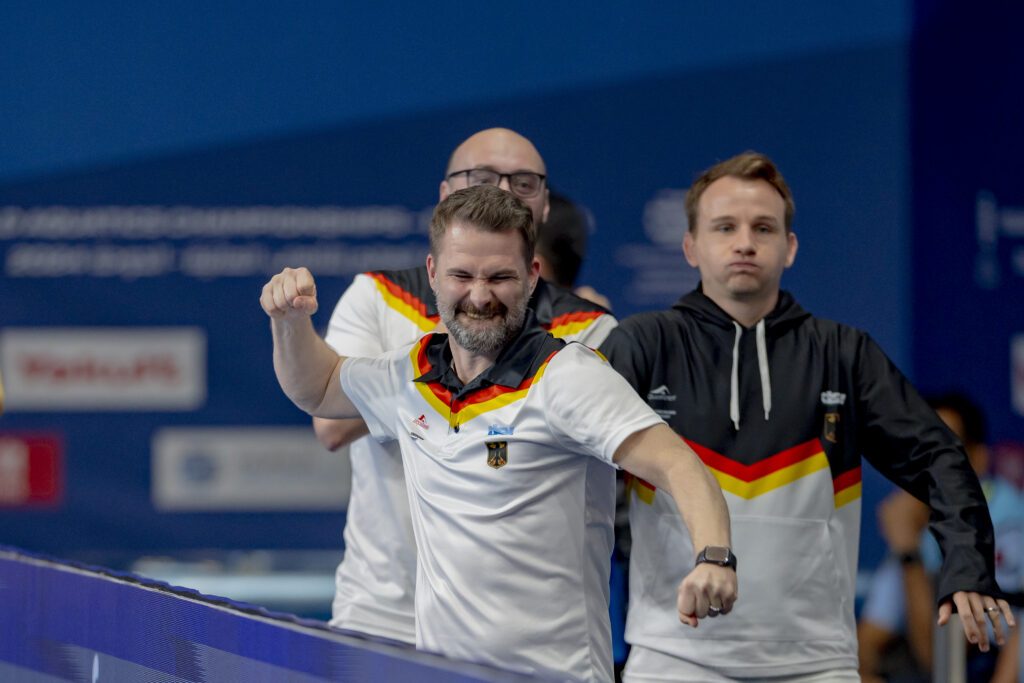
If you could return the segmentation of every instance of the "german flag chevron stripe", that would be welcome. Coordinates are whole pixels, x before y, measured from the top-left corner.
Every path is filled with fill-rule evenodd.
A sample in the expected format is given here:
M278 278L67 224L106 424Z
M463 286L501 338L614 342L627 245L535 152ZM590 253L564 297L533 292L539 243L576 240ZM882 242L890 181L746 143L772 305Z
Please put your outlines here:
M748 500L777 489L815 472L829 468L829 462L819 439L815 438L775 454L751 465L744 465L695 442L684 439L716 478L723 490ZM861 469L858 467L833 478L834 504L836 509L861 497ZM643 501L649 504L653 503L655 487L642 479L631 477L627 485Z
M819 440L815 438L770 456L751 465L744 465L690 440L686 440L717 479L723 490L746 499L750 499L776 489L829 466L828 460Z
M837 509L848 503L861 498L862 492L862 471L860 466L855 468L844 473L833 479L835 506Z
M369 277L373 279L386 304L391 308L411 321L426 333L435 328L439 319L439 315L428 315L426 304L418 297L407 291L381 273L366 273Z
M604 314L600 311L578 311L558 316L542 326L552 334L555 338L563 338L580 332L588 327L598 318Z
M413 382L417 389L432 408L440 415L447 415L450 426L462 424L478 416L510 404L525 396L532 385L541 379L551 359L557 352L552 352L539 367L534 375L523 380L519 386L513 388L497 385L493 385L475 392L468 397L456 402L450 391L439 382ZM426 356L426 350L432 335L427 335L414 345L410 354L416 376L421 376L431 369L431 365Z

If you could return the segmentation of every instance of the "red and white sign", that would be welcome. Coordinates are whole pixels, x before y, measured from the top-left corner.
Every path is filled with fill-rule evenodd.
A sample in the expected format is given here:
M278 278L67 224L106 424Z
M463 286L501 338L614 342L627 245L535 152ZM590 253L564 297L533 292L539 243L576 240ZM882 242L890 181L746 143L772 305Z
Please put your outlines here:
M62 496L62 443L60 438L52 434L0 433L0 508L57 504Z
M204 331L198 328L125 328L8 328L0 333L0 361L6 389L6 409L10 411L112 411L191 410L201 407L206 398L206 347Z

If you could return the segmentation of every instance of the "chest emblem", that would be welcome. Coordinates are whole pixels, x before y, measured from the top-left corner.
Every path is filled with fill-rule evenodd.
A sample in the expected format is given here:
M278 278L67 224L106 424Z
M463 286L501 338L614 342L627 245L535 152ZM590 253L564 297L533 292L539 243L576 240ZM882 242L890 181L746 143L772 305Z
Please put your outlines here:
M840 406L845 404L846 394L841 392L833 391L823 391L820 396L822 404L826 406Z
M824 414L824 426L823 435L826 440L832 443L837 443L837 435L838 425L840 418L839 413L835 412L829 412Z
M506 465L508 461L508 441L486 441L487 451L487 465L494 469L499 469Z

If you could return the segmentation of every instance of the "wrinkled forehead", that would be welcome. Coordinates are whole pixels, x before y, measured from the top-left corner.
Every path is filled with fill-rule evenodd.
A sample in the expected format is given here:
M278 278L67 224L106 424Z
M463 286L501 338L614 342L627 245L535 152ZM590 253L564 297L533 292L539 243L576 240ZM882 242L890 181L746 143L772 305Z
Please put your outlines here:
M457 262L461 264L470 264L475 261L481 262L486 261L492 264L505 261L510 262L522 262L525 254L527 265L532 259L533 254L526 254L526 241L516 229L482 229L467 221L456 219L448 227L435 245L437 260L451 264Z

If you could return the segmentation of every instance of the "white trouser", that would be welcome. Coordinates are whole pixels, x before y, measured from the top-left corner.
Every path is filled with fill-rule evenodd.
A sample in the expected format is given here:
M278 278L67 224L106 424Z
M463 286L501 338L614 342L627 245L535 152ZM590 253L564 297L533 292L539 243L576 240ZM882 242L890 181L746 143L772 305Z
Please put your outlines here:
M860 676L855 669L840 669L798 675L734 679L724 676L712 670L684 660L651 649L635 646L631 650L623 674L623 683L731 683L738 681L745 683L860 683Z

